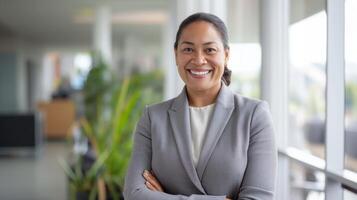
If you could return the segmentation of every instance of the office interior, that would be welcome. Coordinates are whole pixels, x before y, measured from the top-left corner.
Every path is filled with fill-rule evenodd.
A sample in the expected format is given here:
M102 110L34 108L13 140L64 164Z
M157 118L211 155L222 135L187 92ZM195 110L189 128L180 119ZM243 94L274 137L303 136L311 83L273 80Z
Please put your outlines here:
M208 12L219 16L226 24L229 32L230 52L229 66L232 71L232 82L230 87L233 91L252 98L262 99L269 103L274 122L276 144L278 149L278 174L276 192L276 200L357 200L357 0L114 0L81 0L65 1L43 0L0 0L0 199L11 200L88 199L94 197L108 199L119 199L131 148L132 131L145 105L169 99L178 95L183 86L176 69L173 48L176 33L179 23L190 14L197 12ZM107 149L118 147L115 156L108 156Z

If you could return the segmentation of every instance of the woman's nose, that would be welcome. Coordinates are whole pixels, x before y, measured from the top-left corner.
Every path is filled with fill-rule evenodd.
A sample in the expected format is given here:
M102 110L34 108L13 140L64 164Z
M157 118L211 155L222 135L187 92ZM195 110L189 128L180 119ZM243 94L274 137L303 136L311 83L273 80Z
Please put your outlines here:
M192 61L193 64L198 65L203 65L207 63L206 59L203 53L199 52L197 52L197 54L196 52Z

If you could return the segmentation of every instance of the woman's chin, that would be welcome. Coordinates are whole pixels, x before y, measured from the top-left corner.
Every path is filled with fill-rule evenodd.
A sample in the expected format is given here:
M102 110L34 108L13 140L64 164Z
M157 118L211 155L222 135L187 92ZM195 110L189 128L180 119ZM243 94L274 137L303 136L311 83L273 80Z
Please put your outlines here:
M212 88L207 84L191 84L193 85L187 84L187 87L190 91L195 92L203 92L208 91Z

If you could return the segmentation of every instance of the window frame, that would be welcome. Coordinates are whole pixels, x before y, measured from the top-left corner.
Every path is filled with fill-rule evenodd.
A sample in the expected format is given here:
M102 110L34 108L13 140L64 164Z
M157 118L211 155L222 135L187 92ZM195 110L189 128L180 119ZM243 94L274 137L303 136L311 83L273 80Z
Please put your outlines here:
M261 1L261 44L262 46L261 97L270 103L277 139L279 169L278 178L277 199L289 199L289 161L296 162L304 167L324 173L325 177L325 200L343 200L344 189L357 193L357 173L344 168L345 150L344 146L345 134L345 47L345 28L345 1L337 0L326 0L327 27L326 86L326 115L325 156L326 160L313 156L299 149L288 146L288 139L289 135L287 118L288 114L288 88L285 86L288 85L288 53L289 6L290 0L273 0L269 1Z

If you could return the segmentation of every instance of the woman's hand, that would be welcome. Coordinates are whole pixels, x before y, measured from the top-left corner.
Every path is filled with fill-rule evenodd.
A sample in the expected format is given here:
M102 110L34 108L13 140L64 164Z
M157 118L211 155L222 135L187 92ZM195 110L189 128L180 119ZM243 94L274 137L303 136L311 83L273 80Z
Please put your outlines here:
M144 177L146 181L145 184L147 187L149 189L153 191L164 192L164 191L161 185L154 175L152 171L150 173L148 170L144 170L143 174L143 178Z
M164 191L161 185L154 175L152 171L151 172L147 170L144 170L143 174L143 178L144 177L146 181L145 186L146 184L147 188L153 191L164 192ZM233 199L226 198L226 200L231 200Z

